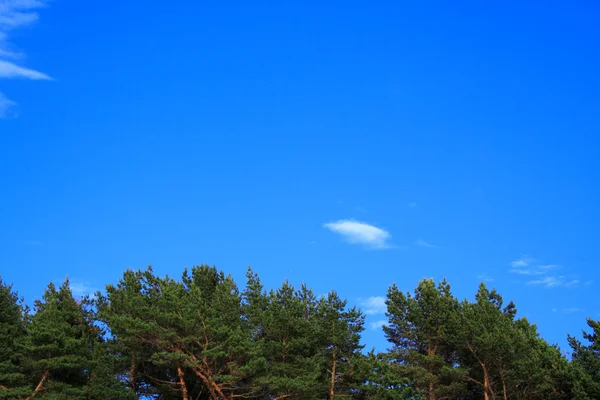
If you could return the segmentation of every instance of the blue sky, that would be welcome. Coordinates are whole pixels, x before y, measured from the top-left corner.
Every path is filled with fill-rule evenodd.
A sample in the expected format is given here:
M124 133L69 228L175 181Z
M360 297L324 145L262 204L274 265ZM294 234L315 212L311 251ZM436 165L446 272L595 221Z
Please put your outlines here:
M153 265L157 272L178 275L183 267L207 262L234 274L241 286L247 265L251 265L269 288L288 278L295 284L305 281L320 294L333 288L369 312L366 345L386 348L378 325L383 318L381 297L392 282L409 291L424 277L448 278L458 298L472 297L482 279L516 302L521 315L530 317L549 341L566 345L566 333L579 333L587 316L598 319L600 192L599 144L600 68L600 6L593 2L414 2L371 4L356 2L304 2L302 6L262 1L244 4L189 2L77 2L73 0L3 0L0 11L0 272L31 302L49 282L69 275L77 292L86 292L118 279L124 268Z

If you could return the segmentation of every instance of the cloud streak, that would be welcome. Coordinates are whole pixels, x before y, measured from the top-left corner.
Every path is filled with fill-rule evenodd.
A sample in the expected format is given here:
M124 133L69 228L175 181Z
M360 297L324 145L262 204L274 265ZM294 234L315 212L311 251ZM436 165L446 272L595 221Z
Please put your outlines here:
M8 41L9 34L12 30L26 26L31 24L38 20L37 10L44 7L46 2L38 0L0 0L0 79L12 79L17 78L35 80L51 80L50 76L46 74L33 69L27 68L17 64L15 60L22 58L22 54L12 49ZM7 118L15 115L14 110L16 106L15 102L7 98L4 94L0 92L0 118Z
M391 247L388 242L391 237L390 232L370 224L348 219L333 222L325 223L324 227L329 230L340 235L348 242L352 244L361 244L374 249L383 249Z
M51 80L51 78L47 75L38 71L22 67L10 62L0 60L0 78L22 78L34 80Z
M387 305L385 304L386 298L382 296L373 296L365 299L359 298L358 303L361 308L365 314L370 315L384 314L387 310Z
M510 263L509 262L510 267L509 272L515 274L529 277L528 285L536 286L540 286L548 288L565 287L572 287L577 286L580 282L579 280L574 278L556 274L556 271L561 267L554 264L541 264L534 258L527 256L523 256L518 259Z
M418 247L434 248L438 248L440 247L436 245L428 242L422 239L420 239L415 241L415 245L420 246Z
M388 323L388 321L386 320L376 320L378 321L370 322L369 325L372 330L378 330Z
M580 281L576 279L569 279L562 275L558 276L547 276L539 279L528 281L528 285L538 285L543 286L547 288L562 287L571 287L577 285Z
M4 94L0 92L0 118L8 118L14 115L15 115L16 102L13 101L7 98Z
M72 292L74 296L81 297L90 294L94 293L97 289L93 287L87 286L89 285L85 282L70 282L69 285Z

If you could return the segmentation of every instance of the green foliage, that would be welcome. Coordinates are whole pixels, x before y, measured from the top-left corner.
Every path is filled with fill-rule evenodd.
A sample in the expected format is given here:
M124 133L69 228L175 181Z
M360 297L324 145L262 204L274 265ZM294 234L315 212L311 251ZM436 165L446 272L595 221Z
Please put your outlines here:
M26 378L23 370L22 361L22 355L19 348L19 343L24 337L26 333L26 317L25 312L19 300L17 293L13 291L12 285L6 285L0 277L0 399L8 399L25 393Z
M452 295L449 284L444 280L436 286L433 280L422 280L414 291L414 296L409 293L403 294L394 284L388 289L387 300L389 324L383 328L389 342L393 345L389 357L403 367L403 373L413 381L417 389L423 392L426 399L443 399L460 397L466 388L463 381L464 370L456 367L457 359L452 343L455 333L458 328L459 314L458 302Z
M595 399L600 398L600 321L595 321L588 318L587 323L592 333L583 331L583 338L590 343L585 345L575 338L569 335L568 339L569 343L573 351L572 358L577 378L575 385L578 398L585 399Z
M585 345L569 335L573 356L570 363L557 347L547 343L525 318L517 318L517 309L511 301L505 306L501 295L481 284L473 301L457 301L446 281L421 280L413 293L403 293L393 284L387 292L388 324L383 328L391 347L388 352L363 354L361 340L365 319L361 311L348 305L334 290L318 299L304 283L297 289L287 281L267 293L256 274L248 270L246 287L241 294L232 278L213 267L203 265L184 271L180 279L156 276L152 270L126 271L117 285L108 285L105 293L76 302L66 281L58 288L50 284L31 315L11 287L0 280L0 399L24 400L39 399L84 399L97 400L151 398L166 400L298 399L447 400L511 399L526 400L590 400L600 398L600 321L587 320L592 332L584 332Z

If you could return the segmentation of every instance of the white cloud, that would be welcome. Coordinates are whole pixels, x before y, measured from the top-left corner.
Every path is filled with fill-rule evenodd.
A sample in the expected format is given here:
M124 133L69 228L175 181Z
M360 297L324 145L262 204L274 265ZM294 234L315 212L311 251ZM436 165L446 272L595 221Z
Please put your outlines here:
M571 287L577 285L580 281L576 279L569 279L564 276L560 275L561 276L547 276L539 279L528 281L528 284L533 285L538 285L543 286L548 288L559 287Z
M511 268L508 272L519 275L534 276L545 275L559 268L559 266L552 264L541 264L535 259L529 256L521 256L520 258L510 263Z
M74 296L81 297L79 296L84 296L90 294L91 294L97 290L96 288L90 286L85 282L76 282L70 281L69 284L70 284L70 288Z
M369 325L372 330L376 330L380 329L389 322L386 320L378 320L370 323L369 324Z
M410 202L408 205L409 208L412 208L417 207L418 204L415 202Z
M420 239L416 241L415 240L415 245L422 247L433 248L437 248L440 247L436 245L425 241L426 240Z
M348 220L341 220L324 224L324 227L334 232L339 234L346 239L349 243L356 244L362 244L375 249L382 249L391 247L389 246L388 241L391 237L390 233L385 230L366 223L347 219Z
M553 270L557 269L559 267L556 265L543 265L539 266L520 267L511 269L509 272L521 275L544 275L548 273Z
M584 311L580 308L553 308L552 311L558 313L575 313L582 312Z
M518 259L510 263L510 265L514 268L516 268L525 267L529 265L536 260L528 256L523 256Z
M476 277L484 282L492 282L496 279L490 277L486 274L482 274Z
M49 80L51 79L47 74L15 64L13 61L7 61L7 59L17 60L22 58L22 54L12 49L8 41L9 33L13 30L34 23L39 18L36 10L45 6L45 2L38 0L0 0L0 79L22 78L36 80ZM14 111L16 103L0 93L0 118L5 118L17 115Z
M51 80L51 78L47 75L38 71L22 67L10 62L0 60L0 78L24 78L34 80Z
M386 298L382 296L373 296L366 299L359 298L358 303L365 313L365 314L370 315L383 314L387 311L387 307L385 303Z
M0 118L8 118L15 115L15 111L17 103L7 98L4 94L0 92Z

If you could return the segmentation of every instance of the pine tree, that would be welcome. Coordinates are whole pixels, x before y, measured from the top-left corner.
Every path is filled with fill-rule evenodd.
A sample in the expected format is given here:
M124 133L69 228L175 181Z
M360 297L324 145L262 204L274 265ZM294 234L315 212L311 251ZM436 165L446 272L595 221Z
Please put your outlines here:
M320 358L316 357L319 347L317 339L318 323L316 316L316 303L314 293L304 286L297 292L291 284L285 282L280 288L269 293L265 312L259 318L262 355L267 365L266 371L257 378L257 383L268 398L279 398L290 397L296 399L316 399L322 392L322 387L319 383L322 367Z
M26 318L25 311L18 297L17 293L13 291L13 287L4 283L0 276L0 399L8 399L27 394L26 383L26 378L23 369L23 358L19 348L19 342L25 337L26 331Z
M131 388L146 395L159 394L167 399L174 394L185 399L196 398L204 393L212 400L220 399L227 400L239 395L246 396L252 395L248 377L253 373L252 343L241 314L241 298L231 277L217 271L214 267L200 266L184 272L181 283L170 278L157 278L150 269L136 272L128 271L117 286L107 286L107 295L99 300L99 313L101 320L108 325L111 333L122 346L122 350L131 364L128 381Z
M317 315L319 322L319 333L323 362L326 368L325 381L327 385L328 398L332 400L339 398L351 396L354 388L360 383L360 377L355 374L353 369L357 360L361 355L361 351L364 346L360 344L360 335L364 328L364 315L354 307L347 310L347 301L340 299L336 291L331 291L326 297L322 297L317 307Z
M43 296L43 301L35 301L35 312L28 327L26 336L23 341L23 353L27 363L29 377L31 384L27 399L78 399L87 398L87 386L91 372L94 343L98 338L98 331L93 325L88 312L73 297L67 279L57 290L52 282L47 288Z
M436 400L458 398L465 389L463 382L463 371L456 367L456 355L451 345L452 337L457 326L458 310L458 303L451 293L449 284L444 280L436 286L433 280L422 280L415 289L414 296L409 293L403 294L394 284L388 289L387 300L389 324L383 328L388 340L393 346L390 352L390 357L403 366L403 372L414 381L417 388L425 393L428 400Z
M579 373L577 380L578 391L581 398L597 399L600 398L600 321L595 321L588 318L587 323L592 333L583 331L583 338L590 343L585 345L575 338L571 336L567 337L572 350L572 360Z

